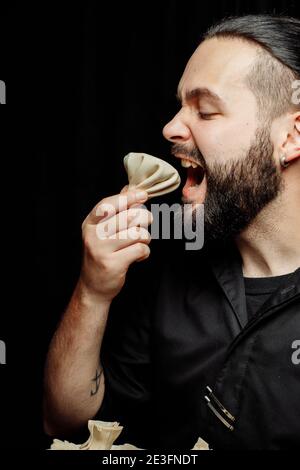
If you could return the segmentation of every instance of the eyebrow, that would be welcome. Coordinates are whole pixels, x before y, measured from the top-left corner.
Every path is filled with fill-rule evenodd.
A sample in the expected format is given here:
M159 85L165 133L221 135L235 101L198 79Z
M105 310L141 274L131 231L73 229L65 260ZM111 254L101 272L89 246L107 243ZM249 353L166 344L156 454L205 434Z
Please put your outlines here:
M199 87L194 89L190 90L185 93L185 99L187 102L192 101L196 99L206 98L215 103L220 105L224 105L225 104L223 100L218 95L207 88ZM176 97L177 99L180 103L182 102L182 98L180 90L178 89Z

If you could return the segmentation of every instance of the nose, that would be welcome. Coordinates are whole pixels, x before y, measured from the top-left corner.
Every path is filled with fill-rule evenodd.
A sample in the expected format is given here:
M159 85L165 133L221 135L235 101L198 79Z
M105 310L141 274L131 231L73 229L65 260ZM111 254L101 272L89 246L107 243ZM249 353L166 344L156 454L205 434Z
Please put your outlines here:
M173 143L180 143L188 141L191 137L191 133L189 128L186 124L182 118L181 111L179 111L173 119L168 123L167 123L163 129L163 134L165 138L169 141Z

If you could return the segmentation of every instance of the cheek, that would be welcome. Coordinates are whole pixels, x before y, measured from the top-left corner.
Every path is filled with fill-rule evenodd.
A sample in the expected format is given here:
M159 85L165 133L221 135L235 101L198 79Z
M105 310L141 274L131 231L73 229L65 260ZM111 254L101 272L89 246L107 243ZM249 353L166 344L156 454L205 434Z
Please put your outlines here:
M197 133L195 130L195 140L199 149L203 154L208 163L218 160L225 161L229 159L237 158L242 153L247 151L252 143L255 135L256 127L250 122L246 120L242 125L240 121L228 120L225 118L221 118L213 121L208 121L200 125Z

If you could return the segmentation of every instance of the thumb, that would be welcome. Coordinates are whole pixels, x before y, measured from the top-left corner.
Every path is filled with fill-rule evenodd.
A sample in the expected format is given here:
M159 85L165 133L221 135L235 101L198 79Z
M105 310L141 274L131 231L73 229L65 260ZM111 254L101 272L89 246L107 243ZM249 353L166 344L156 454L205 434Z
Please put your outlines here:
M129 185L127 185L121 190L120 194L122 194L128 192L129 188Z

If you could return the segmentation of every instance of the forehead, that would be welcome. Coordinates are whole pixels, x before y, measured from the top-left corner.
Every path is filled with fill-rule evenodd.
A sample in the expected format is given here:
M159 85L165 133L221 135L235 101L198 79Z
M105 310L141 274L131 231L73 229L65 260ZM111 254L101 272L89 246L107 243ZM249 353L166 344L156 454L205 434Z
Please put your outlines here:
M180 81L178 89L180 94L184 93L189 90L199 87L208 88L215 92L225 96L243 89L247 91L244 79L250 70L257 55L258 47L240 39L212 38L201 43L190 59Z

